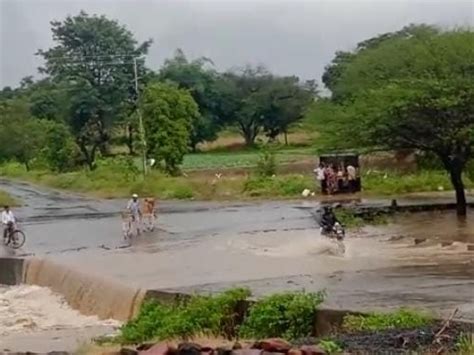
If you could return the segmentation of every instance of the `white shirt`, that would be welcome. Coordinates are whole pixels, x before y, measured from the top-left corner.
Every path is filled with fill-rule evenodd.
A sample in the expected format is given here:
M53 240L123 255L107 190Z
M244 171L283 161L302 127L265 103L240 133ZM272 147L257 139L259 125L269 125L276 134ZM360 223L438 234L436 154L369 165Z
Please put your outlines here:
M127 208L134 216L138 216L140 213L140 203L137 199L137 201L134 201L133 199L128 202Z
M354 166L350 165L348 165L346 169L347 169L348 176L350 180L355 180L356 178L356 170Z
M316 173L317 180L321 181L325 180L325 178L324 169L320 167L316 167L318 168L314 169L315 175Z
M12 211L11 210L9 211L3 211L1 215L1 220L2 224L6 225L10 222L14 223L15 222L15 218Z

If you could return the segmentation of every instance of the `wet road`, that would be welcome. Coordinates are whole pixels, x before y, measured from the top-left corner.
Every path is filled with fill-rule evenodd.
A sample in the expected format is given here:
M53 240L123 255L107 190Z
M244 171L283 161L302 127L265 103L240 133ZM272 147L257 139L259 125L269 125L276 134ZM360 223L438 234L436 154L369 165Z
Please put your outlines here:
M429 308L441 314L448 313L455 307L460 307L462 317L474 320L474 275L473 252L467 252L466 243L474 243L474 223L472 211L468 220L459 222L452 212L399 215L395 224L350 232L346 243L347 251L344 256L338 255L334 245L319 236L312 212L318 204L310 201L228 204L224 203L172 202L160 204L159 230L140 238L130 247L125 248L121 238L121 222L118 214L126 201L99 201L36 188L26 185L0 182L0 187L19 197L26 205L16 212L23 219L28 238L23 254L48 255L57 260L94 273L98 273L141 287L203 292L219 290L237 285L250 287L256 295L289 289L326 290L328 294L327 306L362 310L404 306ZM428 238L425 243L415 246L413 240L415 238ZM456 241L453 245L441 247L440 242L449 240Z

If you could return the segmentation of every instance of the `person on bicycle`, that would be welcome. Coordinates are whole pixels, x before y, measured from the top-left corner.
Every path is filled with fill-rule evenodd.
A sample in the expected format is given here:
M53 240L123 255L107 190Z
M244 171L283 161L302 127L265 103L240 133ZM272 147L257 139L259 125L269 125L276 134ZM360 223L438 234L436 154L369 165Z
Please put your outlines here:
M4 239L8 239L8 234L10 230L13 226L16 220L13 213L9 207L8 205L4 205L4 210L1 215L1 221L3 228L3 235Z
M133 193L131 201L130 199L127 205L127 209L131 215L133 220L137 222L139 222L141 218L142 212L141 213L140 203L138 199L138 195Z

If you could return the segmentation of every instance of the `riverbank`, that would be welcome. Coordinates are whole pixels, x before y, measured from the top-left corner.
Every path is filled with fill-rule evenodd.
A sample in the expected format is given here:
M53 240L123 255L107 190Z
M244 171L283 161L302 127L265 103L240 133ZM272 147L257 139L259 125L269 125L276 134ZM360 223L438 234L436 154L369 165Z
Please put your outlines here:
M127 167L113 164L101 165L94 171L81 170L62 174L53 173L46 170L34 170L26 171L22 166L11 163L0 166L0 176L6 178L29 182L43 186L84 194L92 197L109 199L114 198L128 198L133 192L143 196L154 196L162 200L177 199L216 200L292 199L301 197L302 192L306 189L310 190L317 197L324 197L319 195L319 189L311 172L303 174L290 172L277 174L271 177L260 177L253 174L252 170L240 171L234 171L223 169L192 171L184 172L182 176L176 177L166 176L157 171L152 171L144 178L136 172L131 171ZM418 192L450 191L452 188L448 175L441 171L426 171L403 174L387 171L375 171L367 170L362 177L363 191L354 197L395 196ZM467 189L474 188L474 184L466 176L465 181Z

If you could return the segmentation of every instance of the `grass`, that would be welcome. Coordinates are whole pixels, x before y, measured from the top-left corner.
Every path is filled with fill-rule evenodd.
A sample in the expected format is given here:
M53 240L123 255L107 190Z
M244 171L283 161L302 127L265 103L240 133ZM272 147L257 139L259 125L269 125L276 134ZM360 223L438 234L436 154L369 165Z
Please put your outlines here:
M212 170L180 177L168 177L156 170L151 171L144 179L140 174L138 168L125 159L111 158L98 161L98 168L93 171L83 169L72 172L59 174L37 167L27 172L22 165L14 163L0 165L0 176L28 181L45 186L82 193L101 198L116 198L127 197L132 193L153 196L160 199L236 200L249 199L271 199L300 198L303 189L316 190L316 183L311 170L304 174L280 174L268 177L260 177L255 174L256 168L249 170L250 174L224 174L221 178L215 177ZM386 196L401 195L414 192L427 192L452 189L446 173L439 171L427 171L406 175L398 174L394 172L369 171L362 176L363 195L374 196ZM188 160L188 166L203 167L218 166L219 159L227 160L229 165L236 164L245 154L252 156L251 161L257 164L261 156L260 152L234 154L206 153L192 155L187 159L196 159L192 165ZM307 152L306 148L299 150L278 151L280 163L283 156L291 158L297 154L304 156ZM363 222L352 216L343 216L348 225L356 226ZM467 188L474 187L473 182L466 177L465 182ZM0 198L12 202L10 197L0 193Z
M182 168L185 171L191 170L214 169L245 168L250 168L256 166L260 157L260 151L256 149L251 149L246 151L232 152L209 152L189 154L185 156ZM301 159L308 158L314 158L313 151L309 148L300 148L288 149L286 148L277 150L275 154L276 161L278 164L282 164L300 161Z
M312 335L315 312L324 299L324 293L308 293L301 291L275 294L261 298L257 302L248 304L248 310L244 315L242 305L247 300L251 293L246 289L231 289L220 294L209 296L199 296L195 295L180 303L172 305L155 302L147 302L143 304L137 317L124 325L120 330L120 334L111 341L123 344L134 344L151 340L192 339L199 336L223 337L229 339L258 339L270 337L281 337L289 340L307 337Z
M461 333L458 338L456 342L456 348L459 354L464 355L470 355L474 354L474 341L473 334Z
M6 192L1 190L0 191L0 206L6 206L4 205L14 206L18 206L19 204L19 202Z
M359 228L364 226L368 224L373 225L381 225L389 223L389 216L382 214L373 215L365 217L361 217L354 214L353 210L342 208L344 209L336 209L335 213L338 219L345 227L352 228Z
M342 327L345 331L352 332L364 332L368 331L373 332L389 329L407 329L421 327L433 322L434 319L430 315L413 310L405 309L400 309L396 311L388 313L372 313L368 315L349 315L344 318Z
M397 195L418 192L427 192L453 190L448 174L443 171L432 171L428 170L410 174L400 174L395 172L369 171L362 175L362 181L364 192L374 195ZM465 175L464 180L466 188L474 188L474 183Z

